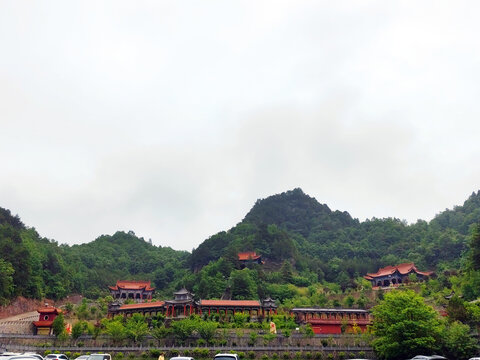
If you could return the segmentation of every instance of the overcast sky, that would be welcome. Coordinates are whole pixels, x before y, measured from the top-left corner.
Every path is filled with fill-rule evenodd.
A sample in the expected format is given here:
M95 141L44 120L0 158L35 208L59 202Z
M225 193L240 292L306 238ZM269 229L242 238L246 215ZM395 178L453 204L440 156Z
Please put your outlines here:
M397 217L414 223L418 218L429 220L440 211L462 203L472 192L480 189L480 26L478 1L223 1L5 1L0 1L0 207L8 208L41 235L68 244L90 242L100 235L128 229L156 244L190 251L210 236L239 223L257 199L299 187L320 202L358 218Z

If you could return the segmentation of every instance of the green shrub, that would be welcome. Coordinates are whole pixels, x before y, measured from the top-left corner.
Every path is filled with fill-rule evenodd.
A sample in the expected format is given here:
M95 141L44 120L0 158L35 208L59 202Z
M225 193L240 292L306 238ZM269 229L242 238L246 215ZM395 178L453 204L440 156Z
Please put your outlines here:
M149 353L144 351L144 352L141 353L142 360L143 359L148 359L149 357Z
M246 355L245 354L244 352L238 352L238 355L240 359L244 359Z
M69 358L71 358L71 353L72 352L68 351L64 353L66 354L65 355Z
M151 349L149 350L151 357L156 359L160 356L161 352L160 350L156 349Z
M273 353L271 356L272 360L278 360L279 357L277 353Z
M340 360L344 360L346 356L345 352L342 351L338 353L338 359Z
M177 349L172 349L169 351L170 355L168 356L173 357L178 356L179 352Z
M304 354L304 358L308 360L312 359L312 353L310 352L305 352Z
M329 353L327 357L328 360L333 360L334 359L334 355L331 353Z
M76 358L80 356L80 353L79 352L75 352L74 354L73 352L73 358Z
M204 347L205 345L206 347L207 341L204 339L198 339L197 341L197 345L200 346Z
M44 356L46 356L52 353L52 351L50 350L45 350L44 352Z
M135 354L133 353L129 353L128 355L128 359L132 360L133 359L135 358Z
M122 359L124 358L124 354L122 352L118 352L114 354L114 359Z
M269 358L267 354L263 354L261 357L261 360L269 360Z
M365 351L361 351L358 353L358 357L363 358L367 357L366 356L366 352Z
M320 360L324 359L324 356L322 352L319 352L315 353L315 358L316 360Z
M288 352L284 352L283 354L283 358L284 360L288 360L291 359L291 354Z
M252 360L255 359L255 352L253 351L249 351L248 354L248 358Z
M302 352L298 351L300 352L296 352L295 355L295 359L302 359Z

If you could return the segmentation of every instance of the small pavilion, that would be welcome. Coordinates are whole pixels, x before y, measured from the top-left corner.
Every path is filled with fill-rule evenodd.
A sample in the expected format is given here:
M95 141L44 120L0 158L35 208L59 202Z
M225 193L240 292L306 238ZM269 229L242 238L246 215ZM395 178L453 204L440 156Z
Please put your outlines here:
M37 335L53 335L53 327L52 329L53 322L57 315L61 313L62 310L53 306L50 306L46 303L45 306L37 310L39 314L39 320L32 323L35 327L35 331Z
M174 293L174 300L165 300L165 308L166 310L165 315L168 317L185 317L195 313L195 309L197 304L194 300L194 294L190 292L187 289L183 288L182 289Z
M375 273L367 273L364 278L371 281L373 287L380 287L397 286L403 283L408 282L408 278L410 274L415 274L419 280L424 280L434 274L433 270L424 272L418 270L414 264L415 263L403 263L395 266L388 266L380 269Z

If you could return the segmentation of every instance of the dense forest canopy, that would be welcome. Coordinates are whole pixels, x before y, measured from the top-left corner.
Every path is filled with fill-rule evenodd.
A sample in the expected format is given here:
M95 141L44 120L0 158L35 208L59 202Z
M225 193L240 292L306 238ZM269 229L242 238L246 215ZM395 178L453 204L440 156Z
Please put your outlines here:
M282 301L292 296L292 286L305 287L324 282L336 284L344 289L355 286L356 279L383 266L412 261L422 270L434 270L438 273L465 268L468 258L469 242L472 226L480 221L480 191L471 195L462 205L440 213L430 222L420 220L413 224L395 218L371 219L362 222L345 212L333 211L326 205L307 195L299 188L280 194L258 200L242 221L231 229L211 236L190 253L153 245L131 232L118 232L112 235L103 235L89 243L74 246L60 245L55 241L43 238L34 229L24 225L18 216L13 216L9 210L0 208L0 301L5 302L16 296L62 298L72 293L80 293L93 298L107 293L107 285L113 285L118 279L139 279L152 281L159 298L170 297L174 290L185 286L203 298L218 298L225 296L238 299L261 298L267 295L274 296ZM255 251L265 259L265 265L250 265L242 271L236 255L242 251Z

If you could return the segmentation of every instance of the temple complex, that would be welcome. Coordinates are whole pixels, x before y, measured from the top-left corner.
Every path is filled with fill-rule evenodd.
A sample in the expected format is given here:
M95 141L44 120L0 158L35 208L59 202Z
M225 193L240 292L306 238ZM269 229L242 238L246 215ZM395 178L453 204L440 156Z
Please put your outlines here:
M145 300L151 300L155 289L151 287L151 283L148 281L132 281L118 280L115 286L109 286L109 289L112 296L115 299L121 300L132 299L138 302Z
M380 269L375 273L367 273L364 278L371 281L373 287L381 287L396 286L403 283L408 282L409 275L415 274L419 280L424 280L434 274L432 271L423 272L418 270L414 264L415 263L404 263L396 266L388 266Z
M53 333L52 325L54 320L58 314L62 313L62 310L53 306L48 306L47 304L43 307L38 309L39 316L39 320L32 323L35 327L35 333L39 335L52 335Z
M368 325L371 325L370 315L368 311L361 309L333 309L311 308L295 308L290 311L295 317L296 322L300 324L310 323L315 334L339 334L343 332L348 333L365 332Z
M237 313L247 313L252 317L256 318L277 313L277 306L271 298L266 299L261 302L257 300L194 300L194 294L185 289L182 289L174 293L174 299L162 301L123 305L117 301L110 304L108 310L109 316L113 316L119 314L127 316L136 313L141 313L145 315L155 315L160 314L164 315L168 318L179 319L186 317L192 314L202 315L206 314L210 315L215 314L235 315Z

